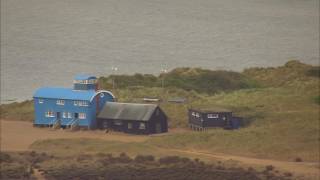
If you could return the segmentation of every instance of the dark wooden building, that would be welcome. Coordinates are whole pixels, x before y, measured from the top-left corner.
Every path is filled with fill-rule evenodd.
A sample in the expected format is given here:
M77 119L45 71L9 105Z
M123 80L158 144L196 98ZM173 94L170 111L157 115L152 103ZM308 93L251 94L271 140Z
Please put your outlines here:
M207 130L208 128L219 127L227 129L235 129L239 128L239 118L234 118L231 111L226 109L218 108L204 109L194 108L193 108L188 110L189 123L189 127L194 130Z
M146 134L163 133L168 131L167 117L163 111L162 111L158 105L154 104L145 104L125 103L121 103L111 102L106 104L100 112L97 117L98 125L100 129L105 129L125 132L135 134Z

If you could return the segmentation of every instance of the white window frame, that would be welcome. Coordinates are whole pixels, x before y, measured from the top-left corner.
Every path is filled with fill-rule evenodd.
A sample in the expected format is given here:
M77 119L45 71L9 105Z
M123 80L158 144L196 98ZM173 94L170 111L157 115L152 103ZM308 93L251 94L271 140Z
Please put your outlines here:
M146 128L146 123L142 122L139 124L139 129L141 129L145 130Z
M55 117L54 112L50 110L45 112L45 117Z
M124 123L120 120L114 120L113 123L115 125L119 125L119 126L123 124Z
M84 107L89 106L89 102L84 100L83 101L79 100L75 100L74 102L74 106L86 106Z
M72 113L70 112L68 112L67 115L68 118L72 118Z
M63 112L62 115L63 118L67 118L67 112Z
M215 119L219 118L219 114L208 114L207 117L211 119Z
M40 104L44 103L44 99L38 99L38 103Z
M79 113L78 116L79 119L86 119L86 113Z
M133 129L133 123L129 122L128 125L128 129Z
M65 100L60 100L60 99L56 101L56 104L59 105L65 105Z

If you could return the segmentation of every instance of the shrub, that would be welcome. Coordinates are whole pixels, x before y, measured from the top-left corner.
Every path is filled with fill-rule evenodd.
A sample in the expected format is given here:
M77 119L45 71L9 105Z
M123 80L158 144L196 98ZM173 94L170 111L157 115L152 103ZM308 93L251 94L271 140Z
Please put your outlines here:
M288 172L286 172L285 171L284 176L289 177L293 176L292 175L292 173Z
M298 158L295 158L295 162L302 162L302 159L300 157L296 157Z
M117 157L118 162L123 163L128 163L132 161L132 160L129 156L128 157L126 153L122 152L118 158Z
M80 155L75 159L79 162L88 160L92 160L94 158L90 155L84 154L82 155Z
M144 155L146 156L142 155L137 155L134 160L134 161L138 163L151 162L155 160L154 156L150 155Z
M270 171L274 170L274 166L270 165L268 165L265 167L266 171Z
M0 152L0 162L11 162L12 160L10 155L6 153Z
M320 77L320 67L313 67L305 73L307 74L305 75L316 77Z
M320 96L316 96L314 99L315 103L320 105Z
M99 81L103 88L110 88L112 85L112 80L115 80L117 88L145 87L161 87L163 81L166 87L170 87L183 89L189 91L193 90L198 92L207 93L215 93L220 91L229 90L234 90L246 88L252 88L259 87L257 82L246 76L238 72L226 71L218 70L220 71L214 71L205 69L197 68L177 68L165 74L161 74L158 76L147 74L123 75L112 75L108 77L101 77Z
M179 156L166 156L168 157L163 157L158 160L160 164L176 164L182 162L182 163L186 161L185 160L184 158L180 158Z
M29 155L32 157L34 157L38 154L34 151L31 151Z

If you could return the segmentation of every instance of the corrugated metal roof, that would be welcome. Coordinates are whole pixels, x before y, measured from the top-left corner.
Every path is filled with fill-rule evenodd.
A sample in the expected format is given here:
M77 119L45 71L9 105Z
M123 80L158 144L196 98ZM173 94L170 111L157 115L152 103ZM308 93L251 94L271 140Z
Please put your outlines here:
M209 113L218 112L216 113L221 112L231 112L233 111L224 108L218 107L202 107L204 108L198 107L192 107L191 110L194 110L205 113Z
M129 103L125 103L107 102L103 108L98 115L98 118L105 119L110 119L129 120L133 120L148 121L151 117L153 113L158 106L154 104L141 104Z
M79 74L75 76L74 79L75 80L85 80L94 79L98 79L94 76L89 74Z
M43 98L63 99L78 100L86 100L90 101L91 99L96 93L94 90L87 90L83 91L75 90L68 88L63 88L49 87L45 87L39 89L35 92L34 97Z

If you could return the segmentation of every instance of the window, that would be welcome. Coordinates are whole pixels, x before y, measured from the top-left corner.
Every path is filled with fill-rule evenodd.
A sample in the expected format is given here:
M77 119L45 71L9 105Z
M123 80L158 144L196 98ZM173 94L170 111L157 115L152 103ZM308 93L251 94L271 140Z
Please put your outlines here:
M86 101L79 101L79 106L88 106L88 102Z
M68 112L68 114L67 112L68 118L72 118L72 113Z
M86 119L86 114L84 113L79 113L79 119Z
M100 96L102 99L104 97L104 93L101 93Z
M95 79L90 79L89 82L89 84L93 84L97 83L97 80Z
M45 116L48 117L55 117L54 114L54 112L52 111L47 111L46 113L45 111Z
M114 120L114 125L122 125L122 121L118 120Z
M106 129L108 128L108 123L109 122L105 121L103 123L103 128Z
M39 104L41 104L45 101L42 99L40 99L38 100Z
M64 111L62 117L65 118L67 118L67 113L65 112Z
M133 128L133 124L132 123L128 123L128 129L132 129Z
M192 112L192 116L199 118L200 116L200 114L195 112Z
M65 101L63 100L57 100L56 104L59 105L64 105L65 103Z
M92 79L88 80L74 80L73 83L78 84L93 84L97 83L97 80L95 79Z
M139 128L140 129L146 129L146 127L145 123L140 123Z
M206 117L211 118L219 118L219 115L217 114L208 114L208 116Z
M74 101L74 105L77 106L88 106L89 105L88 101Z

